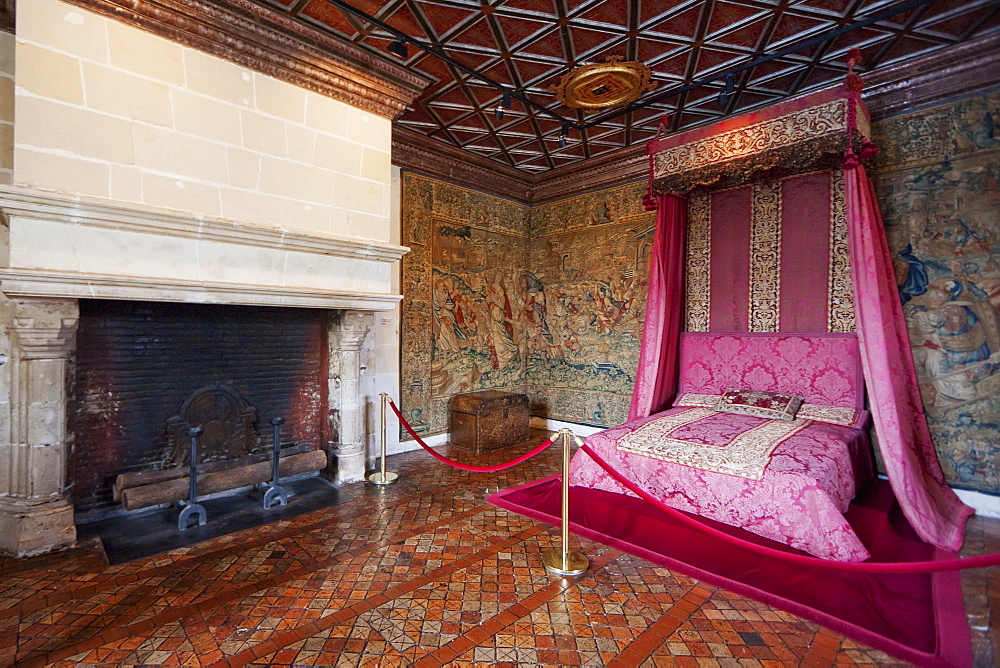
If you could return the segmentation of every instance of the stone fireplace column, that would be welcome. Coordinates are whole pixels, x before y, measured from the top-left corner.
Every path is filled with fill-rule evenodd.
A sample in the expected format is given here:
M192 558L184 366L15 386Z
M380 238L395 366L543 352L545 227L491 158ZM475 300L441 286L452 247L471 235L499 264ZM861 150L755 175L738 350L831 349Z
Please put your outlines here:
M79 313L77 300L71 299L24 298L9 301L12 319L10 366L3 375L9 379L9 420L0 420L0 552L23 557L65 547L74 543L76 537L73 507L66 494L67 466L69 457L67 439L67 397L70 361L75 345L75 335Z
M361 348L374 323L374 314L366 312L343 311L332 320L329 332L330 366L328 399L330 415L329 472L337 484L358 481L364 478L366 461L365 404L360 392L360 372Z

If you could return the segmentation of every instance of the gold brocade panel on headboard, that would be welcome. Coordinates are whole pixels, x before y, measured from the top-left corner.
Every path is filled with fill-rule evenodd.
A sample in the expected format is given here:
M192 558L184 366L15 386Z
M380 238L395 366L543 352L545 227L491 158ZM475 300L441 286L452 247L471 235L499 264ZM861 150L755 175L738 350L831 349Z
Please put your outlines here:
M734 188L692 193L688 200L686 299L686 331L795 332L812 331L855 332L844 200L843 173L835 169L752 183Z

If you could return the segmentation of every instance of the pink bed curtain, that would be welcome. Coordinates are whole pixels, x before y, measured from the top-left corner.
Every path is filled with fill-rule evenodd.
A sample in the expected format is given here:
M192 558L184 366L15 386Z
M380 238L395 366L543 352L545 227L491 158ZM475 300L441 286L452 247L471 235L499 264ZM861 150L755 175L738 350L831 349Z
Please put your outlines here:
M687 202L684 196L670 194L657 196L657 219L651 258L647 306L638 366L628 420L645 417L668 407L676 388L677 378L679 338L683 320L685 256L685 243L687 220Z
M845 166L845 196L855 309L864 370L876 432L891 485L907 518L923 540L957 552L963 542L965 522L973 510L962 503L945 482L923 411L905 322L893 272L884 229L873 188L862 165Z

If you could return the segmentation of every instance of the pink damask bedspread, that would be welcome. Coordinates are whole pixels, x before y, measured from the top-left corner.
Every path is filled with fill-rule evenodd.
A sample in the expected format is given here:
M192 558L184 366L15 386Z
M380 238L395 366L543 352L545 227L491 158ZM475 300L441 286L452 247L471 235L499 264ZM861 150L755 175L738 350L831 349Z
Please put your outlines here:
M620 473L669 506L739 527L826 559L860 562L870 556L843 516L856 492L856 481L866 481L873 476L873 465L866 436L862 430L815 421L776 447L760 481L709 471L618 450L616 440L650 421L686 409L673 409L592 435L586 439L587 444ZM581 450L575 454L571 464L570 484L632 495ZM732 415L739 422L763 419Z

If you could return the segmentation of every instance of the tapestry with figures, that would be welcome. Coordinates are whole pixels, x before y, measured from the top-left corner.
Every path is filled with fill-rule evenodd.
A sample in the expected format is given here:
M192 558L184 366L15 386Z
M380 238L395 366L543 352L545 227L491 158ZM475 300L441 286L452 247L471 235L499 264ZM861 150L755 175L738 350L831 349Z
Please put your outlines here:
M533 416L611 427L625 420L638 357L654 219L641 205L642 184L633 184L535 207L531 210L520 204L411 173L403 174L403 244L412 249L403 262L403 318L401 410L418 433L428 435L448 431L449 401L454 394L491 389L528 393Z
M448 431L449 399L454 394L490 389L524 392L523 328L520 324L521 273L526 261L527 246L525 222L527 206L407 173L403 180L403 243L411 248L403 262L403 357L400 407L417 433L427 435Z
M653 214L642 209L643 184L633 184L533 207L531 212L530 299L545 317L537 323L533 346L526 357L529 388L534 413L551 418L600 426L619 425L627 416L638 359L648 283L649 259L655 222Z
M1000 494L1000 126L1000 93L995 92L880 121L875 127L877 142L884 147L878 162L876 183L928 422L943 469L951 484Z

